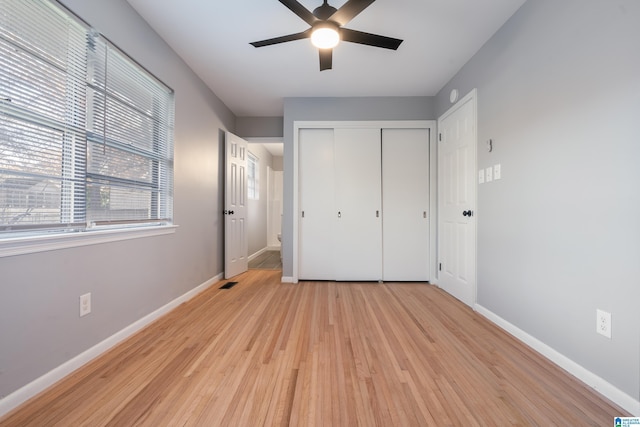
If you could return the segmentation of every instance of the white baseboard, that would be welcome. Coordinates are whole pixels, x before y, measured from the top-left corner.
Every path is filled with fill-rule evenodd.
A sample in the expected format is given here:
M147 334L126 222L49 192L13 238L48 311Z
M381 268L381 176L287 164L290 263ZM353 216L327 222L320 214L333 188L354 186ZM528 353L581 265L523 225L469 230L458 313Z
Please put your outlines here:
M282 276L281 281L283 283L298 283L294 281L293 277L286 276Z
M629 412L635 416L640 416L640 401L633 398L602 378L588 370L544 343L487 309L480 305L476 304L474 308L477 312L533 349L592 388L597 392Z
M193 289L128 326L94 346L31 382L0 400L0 417L1 417L36 395L104 353L184 302L187 301L221 280L224 274L219 274Z
M248 261L251 261L257 257L268 251L278 251L280 250L280 246L268 246L260 250L249 256L248 257Z
M268 247L264 247L266 248L263 248L253 254L248 256L248 261L252 261L252 260L266 252L268 249Z

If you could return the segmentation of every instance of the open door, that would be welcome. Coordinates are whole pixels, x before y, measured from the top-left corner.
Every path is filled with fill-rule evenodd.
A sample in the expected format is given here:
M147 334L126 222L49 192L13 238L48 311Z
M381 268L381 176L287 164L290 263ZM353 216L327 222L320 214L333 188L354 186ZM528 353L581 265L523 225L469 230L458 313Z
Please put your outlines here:
M225 279L231 278L248 270L248 242L246 213L247 209L247 182L246 178L247 162L247 150L248 142L229 132L225 132L225 204L224 208L225 224Z

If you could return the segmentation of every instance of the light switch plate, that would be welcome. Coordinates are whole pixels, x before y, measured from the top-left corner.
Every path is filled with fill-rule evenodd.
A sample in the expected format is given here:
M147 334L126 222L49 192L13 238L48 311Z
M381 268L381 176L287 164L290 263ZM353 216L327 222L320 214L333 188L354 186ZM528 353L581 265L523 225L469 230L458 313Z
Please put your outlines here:
M484 169L480 169L478 175L478 182L479 184L483 184L485 181L485 171Z
M496 164L493 168L493 176L494 180L498 180L501 179L501 166L500 164Z
M493 167L487 167L485 171L485 181L487 182L491 182L493 179Z

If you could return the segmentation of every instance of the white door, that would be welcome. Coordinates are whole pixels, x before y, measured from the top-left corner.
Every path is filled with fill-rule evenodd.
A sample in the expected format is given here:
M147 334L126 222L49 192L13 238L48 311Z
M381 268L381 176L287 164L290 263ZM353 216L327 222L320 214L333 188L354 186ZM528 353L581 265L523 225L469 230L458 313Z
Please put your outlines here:
M299 270L298 277L303 280L335 280L334 261L334 237L336 222L334 171L333 129L300 129L299 134L299 262Z
M381 129L338 128L334 130L335 188L336 201L335 206L336 227L334 252L336 280L382 280L381 171Z
M382 129L382 186L383 208L383 281L428 281L430 273L429 250L430 246L429 179L430 175L429 160L429 129Z
M438 244L439 262L438 283L440 287L469 306L473 306L476 298L476 154L476 106L475 93L473 92L453 107L438 120L439 139L438 146L438 200L439 232Z
M248 270L248 242L246 214L247 210L247 183L246 179L247 161L247 141L244 140L229 132L225 132L225 204L224 208L225 224L225 278L231 278Z

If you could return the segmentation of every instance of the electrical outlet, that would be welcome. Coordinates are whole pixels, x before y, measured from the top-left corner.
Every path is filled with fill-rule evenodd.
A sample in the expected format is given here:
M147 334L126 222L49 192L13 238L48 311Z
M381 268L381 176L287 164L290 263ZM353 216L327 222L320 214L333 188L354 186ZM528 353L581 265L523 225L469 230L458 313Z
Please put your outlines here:
M607 312L597 309L597 317L596 332L610 339L611 337L611 313Z
M81 295L79 299L80 301L80 317L82 317L90 313L91 313L91 293L86 293L88 294Z

